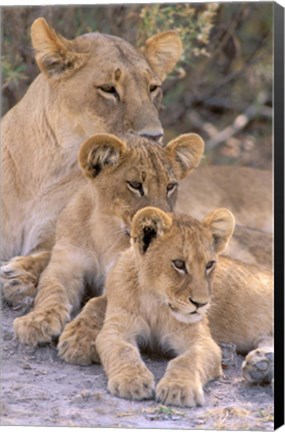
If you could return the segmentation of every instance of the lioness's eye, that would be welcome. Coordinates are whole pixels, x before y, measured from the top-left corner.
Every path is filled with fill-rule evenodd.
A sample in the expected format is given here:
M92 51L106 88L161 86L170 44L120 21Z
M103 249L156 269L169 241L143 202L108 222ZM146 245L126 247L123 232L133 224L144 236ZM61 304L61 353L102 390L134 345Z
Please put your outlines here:
M141 182L133 181L127 181L127 184L129 188L130 189L136 192L140 192L139 193L142 197L144 194L143 186Z
M175 269L180 272L187 273L186 266L186 265L185 261L178 259L172 261L172 264Z
M110 94L114 96L118 99L119 99L119 95L115 87L111 85L107 84L105 85L103 85L98 87L96 87L100 90L105 93Z
M159 88L160 88L160 86L153 84L154 85L150 85L149 90L150 88L150 92L154 92L155 91Z
M173 192L176 188L177 187L177 183L173 182L171 183L169 183L166 188L168 193L169 193Z
M215 266L215 261L209 261L206 265L206 271L209 272L212 268L213 270L214 264Z

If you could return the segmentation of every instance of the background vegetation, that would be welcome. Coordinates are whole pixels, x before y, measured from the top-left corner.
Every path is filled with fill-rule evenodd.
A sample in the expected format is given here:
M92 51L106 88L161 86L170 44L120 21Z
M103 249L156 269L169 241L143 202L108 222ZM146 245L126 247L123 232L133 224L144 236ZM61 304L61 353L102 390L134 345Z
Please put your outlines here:
M272 150L272 3L240 2L236 3L193 3L124 5L7 7L2 8L2 115L22 97L31 82L38 73L38 69L35 63L30 40L30 27L34 19L41 16L45 17L54 28L69 39L86 32L98 31L119 36L138 46L142 45L148 37L160 31L174 28L178 30L184 43L184 56L174 72L164 85L164 102L161 115L167 138L171 138L177 134L192 131L202 134L207 143L207 156L204 163L227 164L237 164L271 169Z

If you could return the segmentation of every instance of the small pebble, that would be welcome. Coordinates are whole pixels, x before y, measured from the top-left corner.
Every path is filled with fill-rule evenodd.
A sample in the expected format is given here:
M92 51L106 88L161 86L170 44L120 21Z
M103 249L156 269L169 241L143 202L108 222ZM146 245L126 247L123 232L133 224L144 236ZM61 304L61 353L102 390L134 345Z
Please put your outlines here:
M31 364L25 364L21 367L26 370L30 370L33 368L29 365Z

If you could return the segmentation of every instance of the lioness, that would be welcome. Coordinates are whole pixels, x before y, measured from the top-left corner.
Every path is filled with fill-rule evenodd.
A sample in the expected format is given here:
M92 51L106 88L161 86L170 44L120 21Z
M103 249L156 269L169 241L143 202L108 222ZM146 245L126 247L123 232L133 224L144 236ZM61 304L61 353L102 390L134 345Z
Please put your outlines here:
M121 254L106 281L107 310L103 327L96 340L98 353L108 377L108 388L112 394L131 399L143 399L152 397L155 386L154 378L141 359L137 346L149 345L167 352L172 351L176 358L170 361L165 374L155 388L156 399L162 403L183 406L194 406L203 404L203 385L221 372L221 352L211 336L217 341L227 333L229 340L236 340L240 349L252 349L256 338L272 335L272 281L269 274L260 272L228 258L218 256L225 248L234 230L234 217L228 209L219 209L212 212L200 223L190 216L166 213L157 208L144 208L134 216L131 228L131 247ZM255 352L256 365L252 364L253 352L244 365L245 374L251 378L272 380L272 352L268 350ZM208 325L206 310L208 310L211 334Z
M163 131L158 115L158 110L162 94L161 85L167 73L171 71L183 52L180 38L174 30L160 33L147 40L141 53L125 41L117 37L96 33L85 34L72 40L68 40L54 31L42 17L33 22L31 30L31 37L36 56L36 60L41 72L32 84L20 102L5 115L1 124L2 156L2 179L1 256L2 260L8 260L15 256L32 254L32 259L24 258L15 265L11 263L10 274L18 272L18 282L22 274L25 283L33 283L28 274L31 267L37 267L36 277L48 263L50 249L54 242L56 220L60 212L84 181L76 160L80 144L94 133L109 132L117 134L127 132L157 140L162 137Z
M52 251L50 262L40 278L37 295L35 299L34 310L27 315L16 319L14 323L15 332L21 342L36 345L41 342L49 342L54 336L58 336L71 317L71 313L79 309L86 284L92 289L94 294L101 294L105 276L113 265L119 253L129 246L129 231L130 221L137 210L148 205L153 205L165 210L172 210L176 200L178 181L187 176L200 161L204 150L204 141L197 134L185 134L170 142L163 148L149 140L130 135L127 142L109 134L100 134L87 139L80 148L79 157L80 167L88 180L61 213L57 225L56 243ZM27 294L16 285L4 293L10 302L18 301L18 297Z

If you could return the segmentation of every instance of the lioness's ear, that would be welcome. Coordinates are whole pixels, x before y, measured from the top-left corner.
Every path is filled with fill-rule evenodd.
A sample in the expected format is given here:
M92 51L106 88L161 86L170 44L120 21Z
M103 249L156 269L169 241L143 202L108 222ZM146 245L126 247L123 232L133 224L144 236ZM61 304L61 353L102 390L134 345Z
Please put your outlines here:
M127 150L127 146L125 143L115 136L110 134L96 134L89 138L81 144L78 156L79 165L86 176L90 178L95 178L100 172L103 169L107 166L116 165Z
M35 50L37 63L41 71L50 77L68 76L84 64L85 64L88 57L87 42L85 47L80 48L85 52L80 52L76 42L65 39L64 37L56 33L48 24L44 18L38 18L33 23L31 29L31 34L32 44Z
M160 209L152 207L145 207L137 212L134 217L132 221L131 230L131 235L132 241L139 249L142 254L146 252L153 240L161 235L167 231L170 227L172 223L171 217Z
M181 180L189 174L192 169L198 166L201 160L204 150L205 145L203 139L198 135L194 133L190 133L188 134L184 134L169 142L166 146L166 150L169 154L176 168L177 174Z
M232 213L228 209L220 208L222 209L217 209L211 212L203 221L204 226L208 227L212 234L214 247L216 252L221 253L226 247L228 243L232 236L235 226L235 219Z
M177 32L173 30L160 33L152 37L147 40L145 46L142 50L145 56L154 71L162 81L165 77L173 68L182 55L183 49L181 40Z

